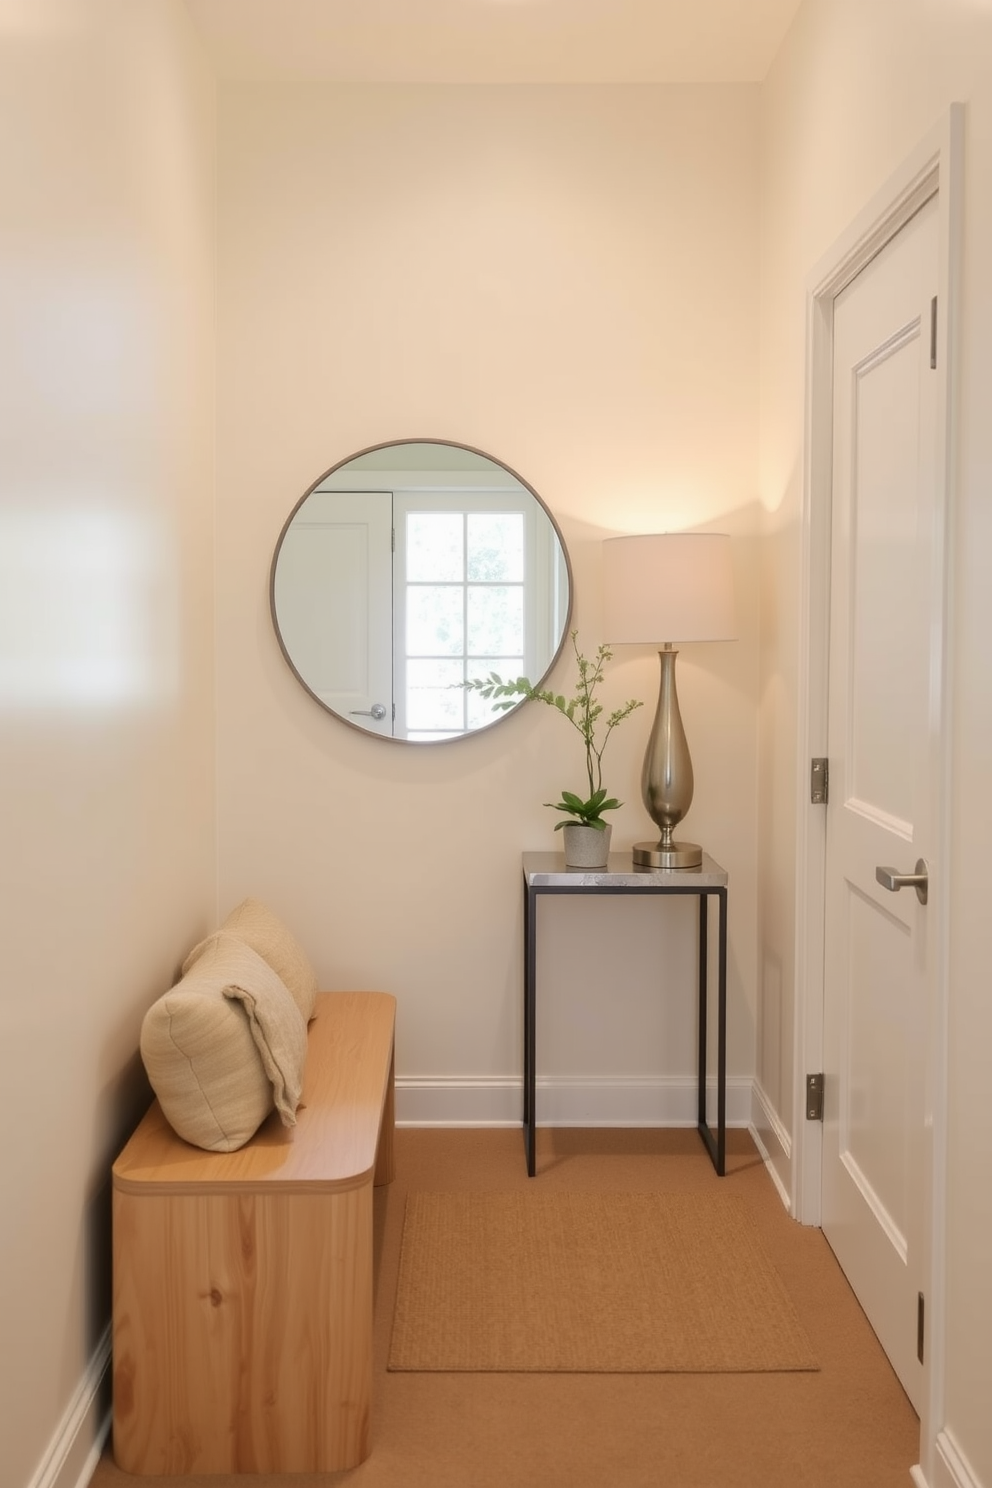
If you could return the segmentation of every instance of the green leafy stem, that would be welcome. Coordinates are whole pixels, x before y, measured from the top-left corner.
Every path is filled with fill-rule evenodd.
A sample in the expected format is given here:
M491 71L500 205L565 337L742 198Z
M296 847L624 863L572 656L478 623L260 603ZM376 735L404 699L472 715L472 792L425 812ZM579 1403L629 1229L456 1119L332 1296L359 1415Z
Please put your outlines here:
M483 678L469 680L461 685L493 701L494 711L508 711L521 700L539 701L557 709L583 738L589 795L585 800L573 792L563 791L560 802L544 804L581 823L602 831L606 827L601 814L618 808L622 803L614 797L609 797L602 783L603 756L614 729L643 703L633 699L604 717L604 707L596 700L596 690L603 679L606 663L612 659L612 652L606 644L599 645L594 658L588 659L579 652L576 630L570 636L577 664L576 694L571 699L547 689L535 688L527 678L504 679L494 672ZM559 830L568 823L561 820L554 830ZM602 729L602 739L597 739L597 727Z

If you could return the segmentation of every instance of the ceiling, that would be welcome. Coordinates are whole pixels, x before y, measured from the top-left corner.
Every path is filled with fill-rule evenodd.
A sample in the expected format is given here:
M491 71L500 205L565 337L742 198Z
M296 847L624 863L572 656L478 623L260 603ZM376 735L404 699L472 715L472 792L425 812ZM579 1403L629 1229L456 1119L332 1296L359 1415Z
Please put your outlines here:
M798 9L801 0L185 0L220 77L257 80L440 83L637 83L761 82Z

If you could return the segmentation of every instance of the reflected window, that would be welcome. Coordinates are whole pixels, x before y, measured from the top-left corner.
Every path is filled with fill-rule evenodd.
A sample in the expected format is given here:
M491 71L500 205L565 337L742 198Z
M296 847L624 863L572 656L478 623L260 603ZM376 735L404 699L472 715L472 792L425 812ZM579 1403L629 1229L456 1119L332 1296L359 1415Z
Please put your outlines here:
M395 658L405 674L397 678L397 692L403 694L405 737L412 739L438 739L460 734L491 720L491 707L480 713L477 697L460 689L461 682L492 669L516 676L526 671L524 580L525 576L525 514L522 509L490 512L417 510L405 511L405 542L399 543L396 566L398 582L397 608L405 616L405 632Z

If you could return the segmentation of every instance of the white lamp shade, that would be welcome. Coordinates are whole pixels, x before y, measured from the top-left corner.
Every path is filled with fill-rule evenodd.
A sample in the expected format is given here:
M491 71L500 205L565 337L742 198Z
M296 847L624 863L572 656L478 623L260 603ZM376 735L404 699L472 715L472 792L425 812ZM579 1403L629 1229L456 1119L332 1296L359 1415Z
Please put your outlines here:
M660 644L737 639L730 537L719 533L676 533L628 536L608 539L603 543L604 607L604 634L607 642L618 644Z

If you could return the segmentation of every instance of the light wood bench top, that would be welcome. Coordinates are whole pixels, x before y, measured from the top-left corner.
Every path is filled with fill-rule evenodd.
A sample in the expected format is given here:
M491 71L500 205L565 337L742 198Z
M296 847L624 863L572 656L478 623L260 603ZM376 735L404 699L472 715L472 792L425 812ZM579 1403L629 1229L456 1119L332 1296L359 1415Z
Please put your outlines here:
M117 1192L135 1194L203 1194L209 1192L323 1192L354 1189L372 1181L381 1119L391 1087L396 998L386 993L318 993L315 1016L310 1025L302 1097L295 1128L285 1128L274 1111L247 1145L232 1153L207 1152L186 1143L173 1132L156 1100L113 1166L113 1184Z

